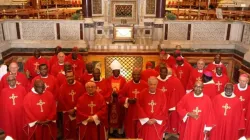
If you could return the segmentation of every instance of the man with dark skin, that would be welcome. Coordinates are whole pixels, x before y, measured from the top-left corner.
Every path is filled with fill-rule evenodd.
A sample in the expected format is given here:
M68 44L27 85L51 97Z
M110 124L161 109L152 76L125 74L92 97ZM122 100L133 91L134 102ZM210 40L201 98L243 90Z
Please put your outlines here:
M55 123L56 117L56 102L51 92L47 91L45 91L45 83L40 79L36 79L34 82L34 88L25 96L24 103L24 108L26 115L26 122L25 129L29 139L34 140L34 139L39 140L44 140L42 139L50 140L55 139L57 134L56 131L56 121Z
M202 81L204 84L203 89L203 93L207 95L212 99L213 99L213 98L217 93L217 85L216 87L214 80L213 82L212 72L208 71L205 71L202 76Z
M222 55L218 54L214 57L214 61L212 63L208 64L208 67L207 65L206 70L211 71L214 73L216 73L216 67L220 66L221 68L222 66L222 73L227 75L227 69L223 63L221 61L221 56Z
M227 75L225 74L223 74L222 68L223 67L220 66L216 67L216 74L213 75L213 79L215 84L216 84L217 88L217 94L221 94L219 93L223 92L223 88L225 85L225 84L229 82L229 79Z
M84 86L93 76L93 71L94 67L92 62L88 62L86 65L86 72L85 70L80 79L80 81Z

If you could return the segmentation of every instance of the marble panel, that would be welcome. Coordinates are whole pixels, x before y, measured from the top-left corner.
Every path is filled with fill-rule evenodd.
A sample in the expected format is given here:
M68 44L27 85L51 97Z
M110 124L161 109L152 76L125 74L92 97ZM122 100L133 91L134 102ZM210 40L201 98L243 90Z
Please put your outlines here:
M242 42L245 44L250 44L250 24L245 24L243 35Z
M188 24L189 23L169 23L168 26L168 40L187 40Z
M78 22L63 22L65 23L60 23L60 39L63 40L80 40L80 23Z
M0 21L0 41L3 41L4 39L4 37L2 27L2 23Z

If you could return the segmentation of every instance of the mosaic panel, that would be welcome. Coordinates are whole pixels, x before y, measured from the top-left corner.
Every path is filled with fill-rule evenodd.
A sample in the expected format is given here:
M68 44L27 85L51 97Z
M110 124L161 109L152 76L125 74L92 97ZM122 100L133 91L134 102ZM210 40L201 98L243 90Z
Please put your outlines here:
M112 76L112 71L110 67L110 64L115 60L117 60L122 66L121 71L120 69L120 74L126 78L126 80L131 80L132 78L132 71L134 67L142 67L143 63L143 58L140 56L107 56L109 57L105 57L105 74L106 78Z
M149 15L154 14L155 14L155 10L156 6L155 8L156 4L156 0L146 0L146 14L151 14Z
M250 24L246 24L244 28L244 31L242 41L244 44L250 44Z
M132 17L132 5L116 5L115 10L115 16L118 17Z
M102 0L92 0L92 13L93 15L98 14L102 14Z

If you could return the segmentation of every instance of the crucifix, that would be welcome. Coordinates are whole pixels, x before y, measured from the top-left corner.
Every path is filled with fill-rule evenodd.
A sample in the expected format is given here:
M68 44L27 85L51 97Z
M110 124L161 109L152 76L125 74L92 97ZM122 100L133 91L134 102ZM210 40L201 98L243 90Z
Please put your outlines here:
M75 70L77 66L78 65L74 64L71 66L74 68L74 72Z
M232 107L228 106L227 102L224 106L221 107L225 109L224 112L224 116L228 115L226 114L228 109L232 109L230 108Z
M33 64L35 65L35 70L36 72L39 65L39 63L37 62Z
M100 86L97 86L96 91L98 93L102 91L103 90L98 87Z
M44 102L40 99L38 103L36 104L40 106L40 111L43 112L43 105L46 103Z
M242 101L246 101L245 100L241 95L239 99L240 99L240 101L244 102Z
M192 111L196 113L196 115L199 115L200 112L202 112L201 109L200 111L198 107L197 107Z
M164 87L162 87L161 91L164 92L166 92L168 90Z
M93 114L93 107L97 106L96 105L95 103L94 105L92 100L90 104L87 105L91 108L91 114Z
M71 95L72 101L73 103L74 101L74 95L77 93L73 90L70 90L72 91L68 94Z
M154 106L157 104L153 101L155 100L151 100L151 102L147 104L151 106L151 113L154 113Z
M223 84L219 81L216 83L218 91L220 91L220 86Z
M12 104L15 105L15 99L19 97L14 95L16 94L13 93L12 96L9 97L9 99L12 99Z
M135 94L135 98L137 98L137 94L141 93L136 89L135 90L131 92L134 94Z
M181 69L179 72L179 77L181 80L183 72Z

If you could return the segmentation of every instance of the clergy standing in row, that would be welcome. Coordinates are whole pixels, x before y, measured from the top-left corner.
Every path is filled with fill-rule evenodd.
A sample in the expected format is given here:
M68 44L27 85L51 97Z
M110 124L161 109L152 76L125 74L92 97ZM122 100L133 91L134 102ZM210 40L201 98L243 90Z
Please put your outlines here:
M63 120L64 138L67 139L77 139L76 126L76 105L79 98L84 93L84 89L81 83L75 80L75 76L73 71L66 71L65 76L67 80L67 82L63 84L60 88L58 92L59 94L59 102L61 103L63 110Z
M17 63L15 62L11 62L9 66L9 72L4 75L1 80L0 85L1 83L1 88L9 87L9 82L8 84L7 77L10 75L14 75L16 79L16 84L19 85L23 86L28 92L29 84L29 82L25 75L23 73L19 72L18 71L19 68Z
M83 71L83 72L80 78L80 83L81 81L82 85L85 85L92 77L93 79L93 73L94 67L92 62L88 62L86 65L86 71Z
M39 70L38 66L41 64L47 64L48 67L48 62L45 58L41 56L41 53L39 49L35 49L33 56L28 59L25 64L24 69L25 72L27 77L31 80L38 75L39 75L40 71L39 73Z
M166 109L167 107L166 98L164 93L159 89L157 89L157 87L158 81L156 77L150 77L148 80L148 88L144 89L138 96L138 99L136 103L137 107L137 116L139 120L138 125L138 138L142 138L144 140L162 140L165 127L166 127L166 123L167 117L166 119L167 113Z
M216 68L216 72L213 76L213 79L217 88L217 94L221 94L219 93L223 92L224 88L227 82L228 84L229 80L229 79L227 75L225 73L224 75L222 69L224 69L220 66L217 66Z
M23 130L24 122L24 114L23 101L26 94L27 93L24 87L21 86L16 84L16 77L13 75L8 75L6 80L7 80L9 86L4 88L0 93L0 128L1 128L5 131L6 135L12 137L13 139L20 140L27 139L24 134Z
M25 127L24 129L27 135L29 140L52 140L56 139L57 135L56 120L56 102L51 92L45 90L45 86L44 82L40 79L37 79L34 83L34 88L25 96L24 101L24 107L26 120L25 121Z
M204 94L203 91L203 84L201 81L197 81L194 86L194 92L185 95L180 101L177 106L177 112L179 113L182 123L180 129L180 140L200 140L207 139L209 131L215 126L215 120L213 108L212 103L208 95Z
M220 94L217 95L213 100L213 106L215 114L216 121L216 125L211 132L210 139L213 140L238 140L241 136L242 138L243 134L245 127L245 122L243 110L241 102L236 96L233 92L234 88L233 84L229 83L228 82L225 86L225 91Z
M63 72L64 65L65 61L65 54L63 52L59 52L57 55L57 57L58 61L52 65L50 72L51 74L52 75L56 77L57 77L58 74Z
M118 134L120 134L120 136L123 132L122 128L124 117L124 109L123 104L119 103L118 101L118 97L119 91L123 88L126 83L126 79L122 76L120 74L121 64L116 60L114 60L111 64L110 66L112 70L113 75L111 76L107 79L108 85L109 86L111 87L111 102L109 108L109 121L110 133L112 134L114 129L118 129Z
M149 60L146 64L146 69L141 72L141 80L143 80L147 82L147 81L150 76L155 76L156 78L159 74L154 68L153 70L153 65Z
M85 86L87 92L85 93L78 99L76 109L77 109L76 116L77 124L77 128L79 136L79 140L105 140L107 139L105 135L106 133L106 126L108 118L107 117L107 106L105 100L102 95L96 92L96 84L93 82L87 82Z
M54 50L55 52L53 56L49 59L49 66L51 69L53 65L57 63L58 63L58 56L57 56L59 52L62 52L62 47L61 46L57 46Z
M141 69L139 68L134 68L132 74L132 80L125 84L124 88L119 92L119 102L124 105L124 106L126 109L125 113L124 126L126 137L127 138L136 138L138 137L137 130L137 126L138 121L136 118L136 105L137 97L139 96L140 92L148 86L146 82L142 80L141 79Z
M202 76L203 88L203 93L208 96L209 96L211 100L217 95L217 88L213 80L213 75L211 71L205 71Z
M215 75L216 71L216 67L218 66L222 67L223 72L222 73L226 75L227 75L227 70L225 65L221 62L221 58L220 54L218 54L214 57L214 61L211 63L207 65L206 70L213 72Z

